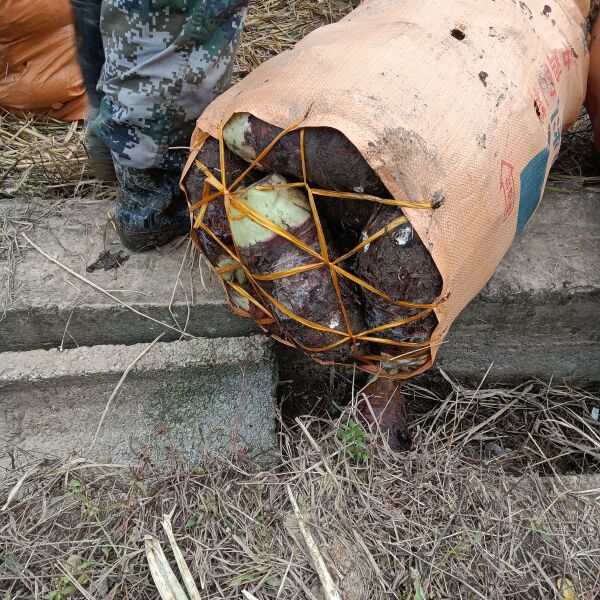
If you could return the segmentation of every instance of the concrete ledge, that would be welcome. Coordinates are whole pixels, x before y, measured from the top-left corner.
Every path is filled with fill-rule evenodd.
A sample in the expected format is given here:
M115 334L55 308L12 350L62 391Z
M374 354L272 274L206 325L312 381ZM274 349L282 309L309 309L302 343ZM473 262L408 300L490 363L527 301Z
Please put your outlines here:
M479 379L493 362L489 380L506 382L533 377L563 381L580 385L600 382L600 320L597 315L600 304L600 195L572 185L561 184L562 194L549 191L521 237L516 240L490 282L458 319L439 355L438 365L459 377ZM85 273L85 266L97 258L104 246L117 251L120 247L105 214L110 207L102 203L70 201L51 217L41 218L47 207L0 202L0 210L23 211L25 220L38 220L31 236L41 246L100 285L111 290L143 312L172 325L174 321L167 306L176 287L173 311L181 326L189 319L187 330L194 335L207 337L248 335L256 331L250 322L233 316L218 285L204 269L205 290L197 269L182 268L181 285L175 287L185 248L170 247L133 256L117 271ZM15 298L1 323L0 351L58 347L63 339L65 346L104 344L129 344L152 341L161 329L82 284L30 249L17 269ZM286 362L307 363L308 359L297 353ZM306 372L291 365L284 379L295 379L294 371ZM176 333L168 333L164 341L178 338Z
M438 365L459 377L480 379L493 362L488 382L521 380L534 377L547 381L552 377L557 382L565 381L578 385L600 382L600 195L575 186L561 184L562 193L549 192L521 236L516 239L491 280L459 317L439 353Z
M156 344L132 369L112 404L90 458L107 462L132 463L144 458L160 466L175 460L193 462L204 452L230 453L243 451L254 457L267 453L276 445L274 411L276 377L270 341L261 335L245 338L211 339ZM87 455L106 403L124 371L148 345L100 346L67 350L42 350L0 354L0 438L3 447L0 466L9 467L14 456L19 463L26 455L59 456L72 451Z
M177 247L178 241L160 249L135 254L122 247L107 215L112 208L110 203L91 200L69 200L52 207L31 202L0 200L0 212L24 222L33 222L34 226L28 234L31 239L50 255L145 314L172 326L187 327L188 332L198 337L224 337L250 335L258 331L251 321L234 317L215 278L206 266L198 267L198 254L194 261L188 256L183 267L186 244ZM0 323L0 352L58 347L70 348L103 344L132 344L152 341L164 328L141 317L77 279L30 248L20 239L24 248L21 260L17 261L13 299L6 307L4 319ZM86 273L86 267L98 259L99 254L105 249L115 253L122 249L129 257L119 269ZM166 330L164 341L178 340L178 333Z

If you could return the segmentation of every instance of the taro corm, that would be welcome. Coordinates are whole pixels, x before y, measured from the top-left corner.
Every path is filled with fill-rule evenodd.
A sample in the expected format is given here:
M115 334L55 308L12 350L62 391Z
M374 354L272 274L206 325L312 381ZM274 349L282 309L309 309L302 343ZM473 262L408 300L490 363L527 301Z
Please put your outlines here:
M358 333L417 315L422 309L398 306L341 276L337 277L346 315L342 311L330 270L327 265L268 280L263 277L318 263L320 259L245 214L244 208L276 225L322 256L316 223L303 187L284 187L286 183L303 182L299 131L293 131L282 138L242 182L228 215L221 197L210 203L203 221L224 243L237 251L248 272L261 278L257 281L263 293L250 285L242 269L229 271L225 276L233 279L272 313L278 324L269 330L304 349L326 348L341 339L337 334L312 328L293 318L290 314L332 330ZM441 277L429 253L409 222L388 231L359 250L342 263L343 268L396 301L407 301L423 304L433 303L441 291ZM329 128L306 128L304 137L307 179L311 188L391 198L390 193L351 142L339 131ZM314 195L329 260L340 257L402 215L400 208L369 201L338 199ZM228 185L232 183L282 130L245 112L233 116L223 130ZM352 364L358 355L382 355L382 364L392 374L402 370L412 370L427 359L417 355L398 356L411 351L400 346L348 342L311 355L322 360ZM390 432L390 444L397 449L407 442L402 394L394 393L398 385L384 380L377 381L371 392L371 410L365 409L365 419L379 418L381 427ZM430 338L438 322L435 315L431 314L406 324L377 332L374 336L400 342L424 343ZM218 268L232 264L231 258L206 234L200 231L200 242L209 261ZM221 180L218 142L210 137L196 158ZM205 177L200 169L190 170L184 183L190 199L201 198ZM233 299L242 308L249 306L248 300Z

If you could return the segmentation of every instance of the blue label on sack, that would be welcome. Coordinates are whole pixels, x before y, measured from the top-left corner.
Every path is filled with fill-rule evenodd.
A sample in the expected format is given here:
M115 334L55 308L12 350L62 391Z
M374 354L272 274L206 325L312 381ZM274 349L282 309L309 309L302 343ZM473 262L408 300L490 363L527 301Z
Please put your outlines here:
M538 206L542 196L546 173L550 152L547 147L534 157L523 170L520 175L520 194L518 218L517 229L517 233L520 233Z

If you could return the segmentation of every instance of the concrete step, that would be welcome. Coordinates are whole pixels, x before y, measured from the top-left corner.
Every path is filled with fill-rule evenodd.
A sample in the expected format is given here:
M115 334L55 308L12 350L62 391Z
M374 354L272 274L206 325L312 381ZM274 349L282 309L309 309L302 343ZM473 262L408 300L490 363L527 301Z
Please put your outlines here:
M67 200L51 206L37 202L0 200L0 214L22 223L31 222L34 227L26 232L34 242L51 256L146 315L177 328L185 329L195 336L212 338L249 335L258 331L251 321L234 317L214 276L204 264L200 268L191 268L190 264L198 265L198 254L186 253L187 245L179 240L160 249L141 253L133 253L123 248L108 217L112 203L90 200ZM4 319L0 321L0 352L58 347L68 348L106 344L132 344L151 341L163 330L167 331L163 341L177 340L178 334L140 316L82 282L42 256L21 240L23 250L15 268L12 299L5 307ZM97 260L102 250L123 251L128 257L121 267L113 270L86 272L86 268ZM0 276L5 276L4 265L0 265Z
M580 385L600 383L600 194L575 185L560 183L561 192L547 192L545 198L520 237L516 239L491 280L459 317L439 353L438 366L462 378L480 379L491 365L488 382L521 380L532 377Z
M562 192L549 191L524 232L514 243L490 282L458 319L439 354L439 365L456 376L479 379L493 362L489 380L511 381L532 377L561 380L579 385L600 382L600 319L596 318L600 292L600 195L570 184L560 184ZM185 248L172 246L131 256L123 266L115 271L86 273L85 269L104 247L115 251L121 248L106 215L110 207L102 202L69 202L48 214L48 207L22 203L0 203L0 208L37 223L28 235L47 252L148 315L171 325L175 323L168 306L175 288L175 299L172 310L181 326L188 320L187 332L204 337L247 335L256 331L251 323L232 315L213 276L204 268L203 287L199 269L181 268ZM0 322L0 350L26 350L49 347L104 344L127 344L152 341L162 327L142 318L89 287L30 249L24 251L24 259L17 264L14 299L6 308L6 318ZM312 368L302 356L285 352L283 380L317 377L324 368ZM177 338L177 334L169 330L165 340ZM181 285L176 286L179 270Z
M108 400L124 372L149 345L82 347L61 352L56 349L0 353L0 467L7 468L35 457L62 456L72 451L102 462L131 463L147 460L161 468L179 461L194 463L203 452L233 453L242 451L254 458L268 462L269 453L276 447L275 416L275 395L276 375L271 342L262 335L240 338L220 338L155 344L132 368L111 403L94 446L92 442Z

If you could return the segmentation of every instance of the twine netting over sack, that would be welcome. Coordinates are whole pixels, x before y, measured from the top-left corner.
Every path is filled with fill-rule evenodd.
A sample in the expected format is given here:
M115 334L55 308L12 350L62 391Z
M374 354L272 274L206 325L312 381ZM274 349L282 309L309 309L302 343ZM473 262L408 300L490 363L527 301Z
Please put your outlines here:
M540 201L548 172L560 146L561 132L576 120L585 96L588 61L587 34L588 1L550 1L538 10L510 0L496 1L483 9L477 0L449 3L442 0L368 0L342 21L315 31L293 49L265 63L214 102L199 118L182 184L190 204L194 238L221 278L235 313L254 319L274 337L303 349L322 362L354 364L370 372L404 379L429 368L454 319L489 279L515 236L524 226Z
M208 256L215 256L208 248L212 241L221 251L215 265L217 274L221 276L234 311L242 316L255 318L257 322L281 340L291 342L308 352L342 361L347 354L369 370L378 369L383 356L370 356L369 349L375 344L408 350L400 353L407 364L407 355L413 363L429 351L431 339L418 342L387 339L381 336L381 332L406 326L431 314L436 305L394 299L344 267L345 263L386 234L392 234L409 220L401 213L339 257L334 255L319 214L315 198L333 198L374 203L391 207L412 207L416 209L431 209L431 205L365 195L318 189L310 185L305 156L305 130L299 129L299 152L302 174L302 182L287 182L281 177L267 177L248 187L240 184L279 141L298 128L295 124L275 136L272 141L231 184L227 183L227 165L222 131L219 137L219 155L221 179L217 179L209 167L196 159L193 164L205 177L202 198L192 204L193 222L193 237ZM356 300L350 286L362 288L390 305L413 310L414 315L366 329L356 313ZM300 287L311 271L318 271L314 286L321 297L308 298L310 304L321 303L331 318L324 323L315 322L278 298L276 282L286 279L291 283L291 294L301 306L304 302ZM289 221L270 220L255 204L256 193L277 191L303 190L305 195L283 195L300 213L300 220L293 227L285 228ZM231 240L223 240L206 221L209 203L223 201L224 215L232 233ZM253 236L249 245L236 229L255 227L264 239ZM260 262L270 267L254 269L249 265L253 257L248 254L248 248L252 254L267 255ZM285 269L274 268L283 255ZM299 332L292 333L293 325L300 326ZM315 345L307 345L309 339Z
M84 119L87 106L87 98L76 54L76 44L70 0L3 0L0 4L0 106L17 116L34 115L68 121Z

